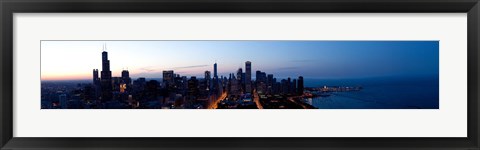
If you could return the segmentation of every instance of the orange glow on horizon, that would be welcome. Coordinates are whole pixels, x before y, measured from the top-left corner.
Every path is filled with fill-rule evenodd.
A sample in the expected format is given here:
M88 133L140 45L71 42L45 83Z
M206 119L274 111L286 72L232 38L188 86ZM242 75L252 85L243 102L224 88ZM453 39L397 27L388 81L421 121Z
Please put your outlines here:
M47 75L49 76L45 75L42 75L41 78L42 81L47 80L88 80L93 78L93 75L81 74L77 75Z
M211 71L213 74L213 67L203 67L199 68L194 68L166 69L155 69L155 71L150 72L146 72L139 70L133 69L129 70L130 73L130 77L136 78L137 77L158 78L162 78L162 71L167 70L174 70L175 74L179 74L183 76L203 76L204 72L207 70ZM51 80L49 81L60 80L93 80L93 74L92 70L87 71L83 72L72 72L67 74L63 73L56 72L44 73L41 74L41 80L44 81ZM112 70L112 77L120 77L121 75L121 71L124 69L114 69L116 70ZM101 70L99 70L99 77L100 79ZM218 73L222 73L221 71Z

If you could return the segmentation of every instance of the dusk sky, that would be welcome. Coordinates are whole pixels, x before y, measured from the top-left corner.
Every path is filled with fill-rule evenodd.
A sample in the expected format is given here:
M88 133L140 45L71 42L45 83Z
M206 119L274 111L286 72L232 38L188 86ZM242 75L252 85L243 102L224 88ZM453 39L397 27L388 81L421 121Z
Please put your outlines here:
M240 66L245 72L245 61L252 61L252 77L255 77L255 71L260 70L279 78L304 76L306 78L354 78L396 76L427 76L438 75L439 67L439 41L433 41L41 41L41 80L69 80L92 79L92 69L101 69L101 55L104 43L106 43L108 55L113 76L121 76L121 70L128 68L131 77L162 78L162 70L172 70L181 75L190 76L194 75L203 78L204 71L209 70L213 73L213 64L217 61L219 74L226 76L230 73L235 73Z

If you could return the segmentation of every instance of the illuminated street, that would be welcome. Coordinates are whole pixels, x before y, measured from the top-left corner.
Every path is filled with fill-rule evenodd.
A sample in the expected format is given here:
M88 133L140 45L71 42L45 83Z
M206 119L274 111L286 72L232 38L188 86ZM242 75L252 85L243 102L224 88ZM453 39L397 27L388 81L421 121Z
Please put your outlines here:
M208 108L209 109L217 109L218 107L218 103L219 103L227 97L227 92L223 92L221 96L216 100L212 103L210 105Z
M255 93L253 95L254 101L256 104L258 109L263 109L263 106L261 104L259 98L260 100L259 95L256 91L255 89L253 93Z

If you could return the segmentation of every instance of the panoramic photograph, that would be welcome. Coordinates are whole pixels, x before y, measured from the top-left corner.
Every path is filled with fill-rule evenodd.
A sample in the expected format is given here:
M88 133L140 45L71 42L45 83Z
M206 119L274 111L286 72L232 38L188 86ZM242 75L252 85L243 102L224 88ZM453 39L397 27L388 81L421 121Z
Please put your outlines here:
M229 41L212 40L208 41L41 41L41 109L439 109L439 41L323 41L257 40L247 41L235 40Z

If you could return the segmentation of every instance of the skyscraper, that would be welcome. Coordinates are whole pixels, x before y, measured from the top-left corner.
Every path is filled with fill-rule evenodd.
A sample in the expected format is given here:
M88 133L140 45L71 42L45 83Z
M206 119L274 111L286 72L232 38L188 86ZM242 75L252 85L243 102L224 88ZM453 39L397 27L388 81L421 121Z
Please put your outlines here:
M205 75L204 80L205 78L205 84L207 89L205 90L209 90L213 87L210 86L212 86L211 81L211 72L207 70L206 72L205 70Z
M273 82L273 74L268 74L267 77L267 84L268 86L272 86Z
M297 83L298 81L297 85L298 83L297 87L298 86L297 90L297 94L299 95L303 95L304 87L304 81L303 76L299 76Z
M214 79L217 79L218 78L217 69L217 64L215 61L214 66Z
M142 77L138 78L137 80L133 81L132 89L131 91L135 92L133 93L137 92L144 91L146 84L146 79Z
M297 94L297 80L295 79L293 79L293 81L291 85L291 90L292 88L291 93L293 95Z
M129 71L127 70L122 70L122 77L121 75L123 82L124 80L124 83L128 85L131 84L131 78L129 76Z
M112 77L113 93L118 92L124 93L123 92L125 91L121 91L122 86L122 82L123 82L121 77Z
M98 69L93 69L93 82L94 86L97 82L101 81L99 79L98 73Z
M230 84L230 89L229 93L230 92L229 94L236 95L238 95L239 92L238 89L239 91L238 86L239 86L238 81L233 73L232 73L231 77L232 77L229 82Z
M239 68L237 71L237 79L238 89L239 95L243 90L241 89L245 89L242 87L244 87L243 80L242 81L243 76L242 78L243 73L242 68Z
M131 88L131 78L129 76L129 71L127 70L122 70L121 77L122 81L120 87L120 92L122 93L126 91L129 91Z
M261 82L266 83L267 81L267 77L265 72L262 72L258 70L256 72L256 82L259 83Z
M163 82L166 88L169 88L174 86L174 71L172 70L166 70L168 71L163 71Z
M246 61L245 64L245 71L246 69L245 76L245 91L246 93L250 93L252 92L251 75L251 63L250 61Z
M110 101L112 98L112 77L110 69L110 63L108 59L108 52L106 52L106 45L104 45L102 55L102 62L101 81L102 99L102 101Z
M93 87L95 88L93 88L95 92L94 91L95 96L94 94L94 100L96 100L100 97L101 93L101 83L98 73L98 69L93 69Z
M213 65L213 80L212 89L213 93L218 93L218 91L220 87L218 84L218 78L217 69L217 65L216 61Z
M292 90L291 83L291 78L289 77L288 76L286 84L287 88L287 90L285 94L290 94Z
M260 77L262 72L259 70L257 70L255 75L256 75L255 81L257 82L261 82L260 79Z
M273 93L273 85L274 83L273 78L273 74L268 74L267 77L267 90L269 94Z
M191 77L188 81L188 92L189 96L194 96L195 98L198 94L198 84L199 86L198 81L196 78L196 76L191 76Z

